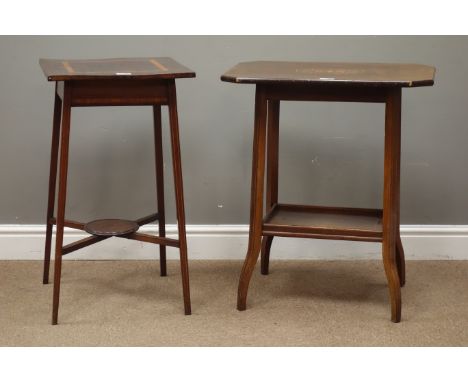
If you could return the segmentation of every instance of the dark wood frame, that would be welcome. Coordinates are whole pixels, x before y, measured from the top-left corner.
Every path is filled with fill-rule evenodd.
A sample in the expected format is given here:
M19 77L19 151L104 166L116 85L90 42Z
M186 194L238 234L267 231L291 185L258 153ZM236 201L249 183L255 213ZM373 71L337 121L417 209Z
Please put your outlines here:
M249 283L258 257L261 251L261 274L268 274L271 243L274 236L278 236L382 242L382 254L385 271L388 282L391 306L391 320L398 323L401 319L401 293L400 288L405 282L405 262L399 227L400 179L401 87L377 87L355 86L350 85L343 87L333 85L275 84L256 84L251 196L249 241L246 258L239 279L237 307L239 311L245 310ZM278 175L279 117L281 100L309 101L358 102L385 103L385 137L383 209L379 210L286 205L278 203ZM273 224L269 217L282 209L295 209L302 212L319 213L324 211L338 215L343 214L349 216L368 216L374 219L381 219L381 229L364 230L354 227L339 228ZM265 155L267 164L266 175L266 217L263 212L265 169Z
M85 223L65 219L65 214L71 111L72 107L103 106L119 106L146 105L153 106L156 175L157 212L135 221L141 226L157 220L159 224L159 237L138 232L116 236L160 245L160 275L166 277L166 246L179 247L183 289L184 309L186 315L191 314L184 204L176 90L175 79L123 79L99 79L56 81L49 181L48 202L46 224L45 257L42 283L47 284L49 280L50 257L53 226L56 225L56 241L52 324L57 324L59 304L62 256L111 237L93 235L70 244L63 246L64 227L84 230ZM164 186L161 109L162 105L168 105L171 137L172 156L178 229L178 239L166 238L165 227ZM57 171L59 165L59 177L57 217L54 217Z

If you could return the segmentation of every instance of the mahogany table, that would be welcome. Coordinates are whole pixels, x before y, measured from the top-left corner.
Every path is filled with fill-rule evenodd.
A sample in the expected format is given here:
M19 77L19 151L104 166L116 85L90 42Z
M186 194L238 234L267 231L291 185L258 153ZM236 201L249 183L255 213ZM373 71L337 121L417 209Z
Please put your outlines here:
M166 246L179 247L180 255L185 315L191 314L183 190L175 78L196 77L194 72L170 58L130 58L124 59L81 60L60 60L40 59L40 65L49 82L55 81L55 99L50 167L43 283L48 284L52 233L53 224L56 224L56 241L52 325L57 323L58 317L62 256L114 236L134 240L158 244L160 249L160 275L166 277ZM103 219L85 223L65 219L69 143L71 112L72 107L107 106L140 106L147 105L153 107L155 154L157 206L158 211L135 221L120 219ZM165 230L164 189L161 110L162 105L168 105L172 151L172 156L178 228L178 240L167 238ZM91 236L67 245L63 246L63 238L64 226L87 231ZM140 226L157 220L159 224L159 237L137 232ZM59 148L60 143L60 161L57 214L55 219L54 211Z
M405 263L399 228L400 212L400 165L401 95L403 87L429 86L433 84L435 69L428 66L408 64L332 63L256 61L240 63L221 76L222 81L256 85L255 107L249 241L247 253L239 281L237 306L238 310L245 310L249 283L260 252L261 252L261 274L268 274L270 252L273 236L381 242L384 267L388 282L391 305L391 320L398 323L401 318L401 295L400 288L405 282ZM368 209L293 205L278 203L278 147L280 100L292 101L368 102L385 104L385 141L383 209ZM265 162L265 153L267 162L266 187L266 215L263 215Z

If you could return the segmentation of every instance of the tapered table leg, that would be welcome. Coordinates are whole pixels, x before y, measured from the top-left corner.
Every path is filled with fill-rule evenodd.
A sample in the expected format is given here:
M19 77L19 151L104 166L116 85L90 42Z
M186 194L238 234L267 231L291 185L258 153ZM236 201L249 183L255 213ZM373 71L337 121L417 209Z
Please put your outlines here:
M266 208L268 213L274 205L278 203L278 177L279 155L279 124L280 100L268 100L267 143L267 153L266 198ZM273 236L265 236L262 241L261 252L261 273L266 276L269 272L269 264L270 252L273 239Z
M46 232L44 256L43 275L43 284L48 284L49 280L50 259L51 253L51 246L53 227L52 219L54 215L55 200L56 186L57 168L60 133L60 129L62 105L62 99L58 96L56 88L55 95L54 110L53 125L49 174L48 201L46 223Z
M65 84L61 133L60 152L60 164L59 181L58 200L56 226L56 238L55 259L54 280L53 305L52 324L56 325L58 321L58 316L60 289L61 274L62 254L66 198L68 163L69 144L71 111L70 88L68 84Z
M177 215L180 256L180 261L183 287L184 309L186 315L191 315L191 309L189 279L189 273L187 253L187 247L185 223L184 201L181 159L179 133L175 80L171 80L168 87L169 93L169 114L171 138L173 168Z
M399 237L399 160L401 140L401 88L389 90L386 102L385 123L385 145L384 168L384 195L383 218L383 241L382 245L383 259L384 266L388 282L391 306L391 320L394 322L400 322L401 318L401 298L400 281L396 259L397 253L397 245Z
M162 134L161 109L161 105L153 105L154 128L155 150L156 183L158 212L158 217L159 237L166 237L165 224L165 213L164 190L164 166L163 157ZM159 247L160 255L160 276L167 276L166 263L166 246L161 244Z
M245 261L241 272L238 289L237 309L242 311L246 309L246 303L248 288L252 273L258 258L260 250L262 234L263 204L263 194L265 166L266 132L267 102L265 95L265 91L261 85L257 85L255 100L255 117L252 164L251 198L249 240L248 247Z

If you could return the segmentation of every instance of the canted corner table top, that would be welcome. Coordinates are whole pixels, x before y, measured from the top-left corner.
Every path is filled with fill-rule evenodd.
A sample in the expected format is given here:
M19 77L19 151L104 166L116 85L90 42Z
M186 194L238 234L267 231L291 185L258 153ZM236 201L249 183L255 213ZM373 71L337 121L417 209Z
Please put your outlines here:
M268 83L272 84L276 83L319 84L352 85L387 86L406 87L431 86L434 82L435 68L430 66L415 64L360 63L299 62L277 61L254 61L239 63L221 76L221 80L229 82L255 84Z
M76 80L109 79L123 78L132 79L170 79L195 77L195 72L172 59L167 57L155 57L153 58L121 58L101 59L79 60L55 59L40 59L39 63L45 75L49 81L59 81Z

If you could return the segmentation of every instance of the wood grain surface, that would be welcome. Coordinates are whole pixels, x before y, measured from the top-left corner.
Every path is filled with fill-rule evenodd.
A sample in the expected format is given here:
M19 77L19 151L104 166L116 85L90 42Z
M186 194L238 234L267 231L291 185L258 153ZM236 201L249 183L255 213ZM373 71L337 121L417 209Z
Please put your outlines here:
M434 81L435 69L430 66L414 64L358 63L298 62L276 61L255 61L239 63L221 76L221 80L229 82L240 83L306 83L311 84L372 85L405 87L428 86L432 85Z
M195 77L195 72L179 63L171 58L165 57L160 57L156 58L116 58L84 60L48 59L40 59L39 63L45 75L49 81L83 80L96 79L109 79L122 78L145 79L151 78L168 79Z

